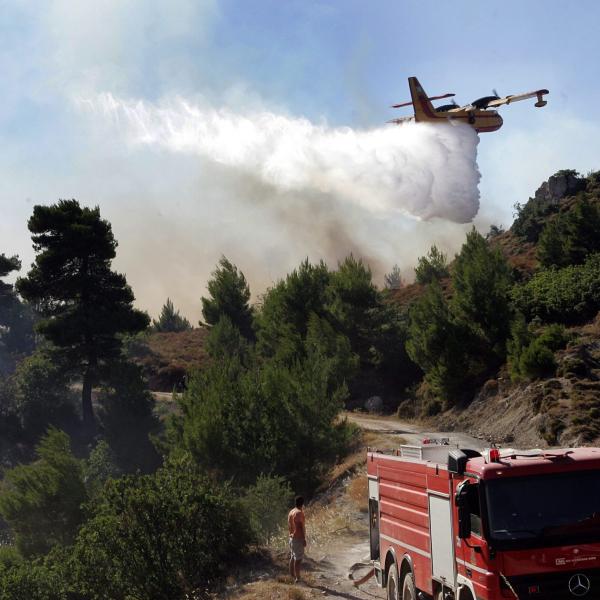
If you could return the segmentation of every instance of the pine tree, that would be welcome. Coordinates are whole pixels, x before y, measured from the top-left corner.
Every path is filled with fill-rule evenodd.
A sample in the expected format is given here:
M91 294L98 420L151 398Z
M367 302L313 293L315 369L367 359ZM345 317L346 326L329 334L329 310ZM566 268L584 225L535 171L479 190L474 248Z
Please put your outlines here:
M401 271L398 265L396 263L392 270L389 274L384 275L385 288L387 289L394 290L401 289L403 281L402 283Z
M469 233L455 262L452 281L455 292L452 301L453 312L479 336L483 337L499 358L504 358L505 344L509 334L511 316L510 312L509 293L512 281L509 266L498 249L492 249L484 238L473 228Z
M415 269L416 281L423 285L432 283L434 281L438 281L443 278L448 277L449 273L446 255L439 250L434 244L427 255L418 259L418 263Z
M177 332L191 330L191 323L184 317L180 315L179 311L175 311L174 306L171 300L168 297L166 302L163 306L158 320L153 320L152 325L153 329L158 332Z
M210 298L202 297L202 312L205 322L210 325L216 325L223 316L227 316L234 325L246 339L253 340L254 336L252 325L253 313L249 304L250 296L250 290L244 274L224 256L220 260L207 285Z
M116 242L109 222L100 218L99 208L82 208L76 200L62 200L52 206L36 206L28 224L37 255L34 263L26 278L17 279L17 289L24 298L38 307L43 318L37 325L37 330L64 352L73 367L82 373L82 411L85 429L89 432L94 429L94 416L91 397L92 387L96 381L100 364L119 354L121 343L119 333L136 333L146 328L149 322L147 314L133 308L134 296L123 275L111 270L111 261L115 256Z

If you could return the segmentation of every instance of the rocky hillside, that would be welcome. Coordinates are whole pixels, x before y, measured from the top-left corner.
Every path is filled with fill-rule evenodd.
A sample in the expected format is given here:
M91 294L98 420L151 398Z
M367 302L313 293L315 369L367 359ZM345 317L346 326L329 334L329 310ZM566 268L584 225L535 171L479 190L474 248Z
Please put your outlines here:
M588 258L582 259L580 265L569 263L544 265L539 262L550 245L552 230L560 231L561 223L570 223L568 215L585 201L591 206L600 206L600 177L595 173L583 178L572 171L561 171L542 184L526 204L517 207L518 216L510 230L491 237L490 244L499 248L514 270L515 280L522 285L521 299L525 295L529 307L543 296L546 307L550 301L563 309L552 312L533 311L528 315L529 329L541 327L550 322L557 322L564 326L566 345L554 351L554 361L547 373L515 380L509 361L477 391L472 402L456 406L429 419L442 428L452 428L503 444L525 447L546 446L598 445L600 441L600 317L597 291L600 287L599 273L595 270L583 290L572 290L582 282ZM417 295L415 290L404 289L398 300ZM581 233L569 248L583 242Z

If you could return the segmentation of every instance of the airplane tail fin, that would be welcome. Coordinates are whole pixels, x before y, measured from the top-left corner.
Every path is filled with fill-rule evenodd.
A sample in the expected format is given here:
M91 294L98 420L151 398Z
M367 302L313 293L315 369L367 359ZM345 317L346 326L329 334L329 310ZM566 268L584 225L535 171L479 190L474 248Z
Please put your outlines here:
M437 118L434 108L427 95L416 77L408 77L409 85L415 117L415 121L430 121Z

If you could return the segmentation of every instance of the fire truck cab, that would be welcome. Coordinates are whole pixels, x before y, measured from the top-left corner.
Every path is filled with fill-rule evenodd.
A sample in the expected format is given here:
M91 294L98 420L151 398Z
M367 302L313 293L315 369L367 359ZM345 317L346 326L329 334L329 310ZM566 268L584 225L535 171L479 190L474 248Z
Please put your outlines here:
M370 529L370 551L378 583L387 590L387 600L537 600L600 599L600 448L578 448L555 450L489 450L483 452L441 444L427 444L420 446L403 446L391 454L371 450L367 453Z

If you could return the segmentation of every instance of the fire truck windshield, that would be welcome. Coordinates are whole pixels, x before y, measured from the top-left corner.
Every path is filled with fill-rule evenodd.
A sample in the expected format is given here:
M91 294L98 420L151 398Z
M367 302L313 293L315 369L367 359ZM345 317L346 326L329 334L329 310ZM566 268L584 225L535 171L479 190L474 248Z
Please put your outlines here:
M487 529L491 544L500 549L535 547L600 541L600 471L595 470L527 477L518 477L485 481L485 497L487 508Z

